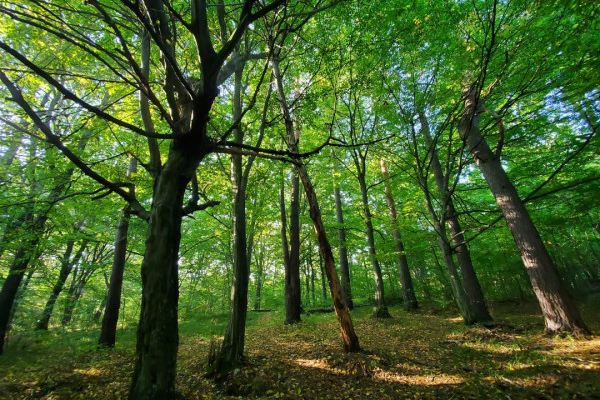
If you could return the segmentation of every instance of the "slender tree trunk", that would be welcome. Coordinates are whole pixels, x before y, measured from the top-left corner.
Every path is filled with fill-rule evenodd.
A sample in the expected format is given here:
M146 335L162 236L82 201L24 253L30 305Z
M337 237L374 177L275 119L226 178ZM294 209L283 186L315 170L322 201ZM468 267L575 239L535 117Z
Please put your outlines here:
M25 277L25 279L20 286L15 297L13 305L10 314L9 318L8 325L11 325L15 314L18 309L20 303L25 294L27 288L36 269L30 268Z
M336 211L336 221L338 225L337 232L338 232L339 248L340 270L342 290L343 296L350 311L354 308L352 297L351 286L350 273L346 240L346 232L344 224L342 203L340 189L337 184L337 180L335 174L335 167L333 180L334 188L334 199Z
M472 304L471 308L474 316L475 322L487 322L492 320L487 307L483 292L473 266L468 247L465 242L464 234L460 225L448 187L435 146L432 140L428 122L424 113L420 112L419 116L426 143L430 149L429 153L431 164L431 168L434 174L437 189L444 206L444 219L447 224L463 281L465 291L469 300Z
M325 269L328 279L332 299L337 318L340 325L344 350L350 352L354 352L360 350L359 341L353 326L349 311L344 301L341 287L335 266L335 262L330 244L327 238L325 228L323 224L316 194L304 165L300 160L297 160L294 166L304 187L306 198L309 205L309 212L317 237L318 244L325 263ZM299 133L295 134L291 117L287 104L277 57L276 55L272 61L273 73L276 83L277 91L277 95L284 119L288 141L288 145L291 152L298 153L298 147Z
M72 318L72 315L76 300L75 296L77 289L79 274L79 266L75 265L74 269L71 275L71 284L67 292L66 299L66 304L63 312L63 316L61 322L61 326L65 327L69 324Z
M458 271L453 259L451 246L447 239L446 227L439 221L431 203L431 200L427 194L426 196L429 211L434 223L437 234L438 244L441 251L445 267L449 277L450 289L461 314L466 324L469 325L477 322L475 318L475 313L473 309L465 290Z
M55 303L64 288L64 285L75 264L77 264L81 258L84 251L88 243L86 239L84 241L73 259L71 259L71 255L74 244L74 240L70 240L67 244L67 247L61 262L61 268L58 279L54 286L51 294L48 299L41 317L36 324L36 330L48 330L49 321L52 315Z
M434 258L437 269L436 270L439 280L440 284L442 287L442 291L445 299L449 301L453 300L453 294L451 289L449 288L450 284L446 275L444 272L444 267L440 263L435 248L432 246L431 248Z
M367 188L365 179L364 170L359 170L357 167L357 177L359 182L363 207L368 245L368 250L375 280L375 308L373 314L374 317L379 318L391 318L385 303L383 278L379 262L377 258L375 245L374 232L372 224L372 219L368 197Z
M104 346L111 347L115 345L116 340L116 336L121 300L123 277L126 260L129 224L131 211L128 205L123 208L121 217L117 227L114 247L113 260L110 281L108 288L102 325L98 343Z
M389 214L390 221L393 227L393 233L395 248L395 250L398 255L397 264L398 262L398 269L402 286L404 306L404 309L408 311L418 308L418 303L415 295L405 250L397 220L397 213L391 189L388 170L383 157L380 160L380 165L384 181L386 198Z
M502 167L499 156L493 152L479 131L479 114L483 108L478 100L478 93L474 84L465 95L465 110L459 125L459 133L473 155L507 223L516 244L520 251L523 262L545 319L546 332L550 334L569 332L576 334L589 332L579 313L575 303L561 283L553 263L527 210L520 199L516 190Z
M264 267L264 258L261 250L258 255L255 256L256 262L256 287L254 307L255 310L261 310L261 299L263 283Z
M250 272L247 243L246 226L246 188L243 175L242 155L231 155L231 175L233 206L233 230L232 234L233 254L233 279L231 289L229 316L228 324L218 359L215 366L217 372L222 373L228 372L236 365L243 361L243 356L245 344L245 331L247 312L249 277ZM233 119L237 120L241 117L242 109L241 96L243 68L238 68L234 74ZM243 130L239 126L234 129L234 142L241 144L243 140Z
M349 311L345 304L339 280L335 266L332 250L323 225L316 195L305 168L302 164L296 166L303 184L309 205L310 216L313 223L319 245L324 261L326 274L328 279L331 296L338 321L340 325L344 350L348 352L355 352L360 350L359 340L355 333Z

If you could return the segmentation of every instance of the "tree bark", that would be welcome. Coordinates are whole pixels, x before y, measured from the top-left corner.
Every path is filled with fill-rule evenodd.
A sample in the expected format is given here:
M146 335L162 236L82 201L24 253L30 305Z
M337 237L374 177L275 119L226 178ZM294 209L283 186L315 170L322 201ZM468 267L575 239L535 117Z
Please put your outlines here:
M397 213L391 189L388 170L383 157L380 160L380 165L384 181L386 198L389 214L390 221L392 225L395 248L398 258L397 260L403 295L404 307L405 311L413 310L418 308L418 303L415 295L403 241L402 240L400 229L398 228Z
M506 221L515 242L520 251L523 262L544 316L546 333L551 334L570 332L574 334L589 333L588 329L580 315L575 303L561 283L555 267L527 210L520 199L515 188L502 167L499 156L492 151L480 132L479 127L479 114L483 108L479 100L479 94L474 84L465 92L465 109L459 125L459 133L474 158L496 201Z
M451 195L448 189L448 184L443 172L435 146L431 137L428 121L424 113L420 112L419 117L427 146L429 147L430 164L433 172L436 185L442 204L445 205L443 218L448 226L452 242L463 281L465 292L470 302L475 322L488 322L492 320L487 307L483 292L473 266L468 247L465 242L464 234L460 225Z
M335 266L332 250L323 225L316 195L305 168L304 164L296 164L295 167L299 174L305 189L305 193L309 204L310 216L313 223L319 245L324 261L326 274L328 279L331 296L338 321L340 325L344 350L348 352L356 352L360 350L359 340L355 333L349 311L345 304L339 280Z
M138 328L136 349L137 359L129 395L129 400L156 400L169 399L175 396L176 359L178 344L178 257L181 234L182 207L186 186L191 180L197 166L204 154L185 154L186 149L197 149L198 145L192 146L183 139L183 144L176 138L171 144L169 158L156 178L143 262L141 267L142 283L142 301Z
M300 225L299 221L300 201L300 196L299 179L297 173L293 173L292 180L292 187L290 207L290 230L289 228L290 242L289 261L286 265L285 274L285 290L286 312L285 324L293 324L301 321L300 315L301 313L301 293L300 270Z
M122 285L127 251L128 233L131 209L128 205L123 208L122 213L116 232L113 257L113 262L108 290L100 334L98 343L104 346L111 347L115 345L119 313L121 303Z

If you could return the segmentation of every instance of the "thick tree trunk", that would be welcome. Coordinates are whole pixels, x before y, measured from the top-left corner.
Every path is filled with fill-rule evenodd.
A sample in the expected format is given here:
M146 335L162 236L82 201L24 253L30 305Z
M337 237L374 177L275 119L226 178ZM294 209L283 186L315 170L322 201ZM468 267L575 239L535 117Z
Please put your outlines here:
M129 206L125 206L122 211L122 215L117 227L114 247L113 262L109 286L106 298L106 302L100 335L98 344L110 347L115 345L119 313L121 303L122 285L127 251L128 233L131 210Z
M299 221L300 201L300 191L298 174L294 173L292 179L292 187L290 207L290 230L289 228L290 242L289 261L286 265L285 274L285 295L286 313L285 324L291 324L300 322L301 306L300 258L300 225Z
M429 148L430 162L431 168L433 172L436 185L442 204L445 204L444 213L444 219L447 223L452 242L454 247L464 286L465 291L470 302L473 315L476 322L488 322L492 320L487 307L483 292L473 266L468 247L465 242L464 234L460 225L448 187L435 146L432 140L428 122L424 113L419 113L419 117L425 137L425 141Z
M70 240L67 244L67 247L61 262L61 268L58 279L53 288L52 292L47 301L43 312L41 318L36 322L36 330L48 330L49 321L52 315L55 303L63 289L66 281L73 268L74 265L78 263L87 245L87 241L84 241L73 259L71 259L71 255L74 244L74 240Z
M473 155L507 223L515 242L521 253L521 257L538 300L545 319L546 332L550 334L569 332L576 334L589 332L580 315L575 303L561 283L553 263L527 210L520 199L516 190L502 167L499 156L493 152L479 131L479 114L481 106L478 100L478 93L474 85L466 92L465 105L465 110L459 125L459 133Z
M395 248L398 257L397 262L403 294L404 308L406 311L413 310L418 308L418 303L415 295L406 255L397 219L397 213L391 189L388 170L383 157L380 160L380 165L385 186L385 191L389 214L390 221L392 225Z
M9 324L11 313L20 284L31 259L32 253L39 243L41 231L34 228L29 232L27 237L15 253L8 275L3 284L0 293L0 355L3 353L5 337L9 330ZM33 224L33 216L31 212L26 212L23 217L24 227ZM44 225L45 217L42 221L37 221L37 228Z
M338 235L339 245L340 272L341 278L342 291L346 304L351 311L354 307L352 298L350 272L346 239L346 232L344 224L342 203L340 189L337 183L337 179L334 164L333 173L334 199L336 212L336 221L338 225L337 231Z
M368 251L374 275L375 283L375 307L373 316L377 318L391 318L385 303L383 278L379 262L377 258L375 245L374 234L372 223L372 217L369 203L364 171L357 168L357 177L359 182L364 215L366 230L368 245Z
M204 154L195 154L191 156L182 152L198 148L198 144L182 143L175 139L171 144L171 149L168 160L163 167L155 182L153 200L141 271L142 277L142 300L136 347L137 359L129 395L129 400L160 400L173 398L175 394L176 359L178 344L178 257L181 234L182 208L185 190Z

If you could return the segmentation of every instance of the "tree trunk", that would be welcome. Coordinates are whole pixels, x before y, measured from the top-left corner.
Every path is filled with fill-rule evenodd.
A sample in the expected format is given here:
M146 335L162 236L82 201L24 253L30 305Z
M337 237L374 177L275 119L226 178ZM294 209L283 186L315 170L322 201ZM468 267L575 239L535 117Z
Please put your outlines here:
M418 308L418 303L415 295L405 250L397 220L397 213L391 189L388 170L383 157L380 160L380 164L385 186L385 191L389 214L390 221L392 225L395 248L398 257L397 262L403 294L404 308L406 311L413 310Z
M350 311L354 308L352 297L351 288L350 272L346 240L346 233L344 225L343 213L340 189L337 184L337 180L335 176L335 167L333 180L334 188L334 199L336 211L336 221L338 225L337 232L338 232L339 248L340 270L342 290L343 296Z
M254 307L255 310L260 310L261 306L261 299L263 283L264 267L264 259L262 253L262 249L259 255L255 256L256 264L256 287Z
M442 291L445 299L451 301L453 297L452 289L449 288L450 284L448 279L444 271L444 267L440 263L435 248L432 246L431 248L434 258L436 266L436 275L438 275L439 282L442 287Z
M487 307L483 292L473 266L468 247L465 242L464 234L460 225L448 187L435 146L432 140L428 122L424 113L420 112L419 116L426 143L429 148L430 164L433 172L436 185L442 204L445 205L444 210L444 219L447 223L451 238L463 281L465 291L470 302L473 315L476 322L488 322L492 320Z
M317 240L324 260L326 273L328 278L331 295L337 318L340 325L344 350L350 352L360 351L358 338L355 333L349 311L344 301L340 284L330 244L327 238L325 228L323 224L319 207L317 197L304 165L300 160L296 160L294 166L303 185L309 207L310 215L317 236ZM292 119L287 104L277 56L272 59L273 72L277 89L277 95L284 119L289 148L292 153L298 153L298 147L299 133L294 132Z
M114 247L113 262L110 280L102 322L102 326L98 343L101 345L111 347L115 345L117 329L121 300L123 277L126 259L130 213L131 211L129 206L125 206L122 211L122 215L117 227Z
M328 279L331 296L338 321L340 325L344 350L348 352L355 352L360 350L359 340L355 333L349 311L345 304L340 283L335 266L332 250L323 225L316 195L305 168L304 164L296 164L295 166L299 174L305 189L305 193L309 204L310 216L313 223L319 245L324 261L326 274Z
M76 301L75 297L77 289L79 273L79 268L76 264L71 275L72 278L70 286L66 296L66 302L61 323L62 326L65 327L71 322L74 306Z
M36 330L48 330L49 321L52 315L55 303L63 289L66 281L73 268L74 265L78 263L87 245L87 240L84 241L73 259L71 259L71 255L74 244L74 240L70 240L67 244L67 247L61 262L61 268L58 279L54 286L51 294L48 299L41 317L36 324Z
M375 280L375 308L373 314L374 317L379 318L391 318L385 303L383 278L379 262L377 258L375 245L374 234L366 184L364 170L357 167L357 177L359 182L363 207L368 245L368 250Z
M546 332L550 334L569 332L576 334L589 332L580 315L575 303L561 283L553 263L527 210L520 199L516 190L502 167L499 156L493 153L486 141L479 131L479 114L482 108L475 85L466 92L465 105L465 110L459 125L459 133L473 155L507 223L515 242L521 253L521 257L544 316Z
M290 242L289 263L286 268L285 281L286 317L285 324L291 324L300 322L301 306L300 260L300 225L299 221L300 201L300 192L298 175L294 173L292 179L292 187L290 209L290 227L289 231L290 237Z
M156 178L144 255L141 269L142 281L142 299L136 349L137 359L129 395L129 400L160 400L174 398L175 390L176 360L178 344L178 257L181 234L182 207L186 186L191 180L197 165L203 157L203 153L188 154L184 152L200 147L197 143L186 143L185 139L176 139L172 142L168 160Z
M230 176L232 187L233 210L232 214L233 218L232 224L233 228L232 236L233 254L233 276L231 288L228 324L218 358L215 364L215 371L222 374L230 371L236 365L242 363L245 343L245 329L247 314L249 276L250 272L248 254L246 228L246 189L243 178L242 156L234 153L231 157L231 172ZM238 68L234 74L233 115L233 120L238 120L241 116L242 111L241 96L243 68ZM243 141L243 131L238 125L233 132L233 142L241 144Z
M41 235L41 228L45 223L45 216L43 220L38 220L35 228L31 229L15 253L8 275L3 284L0 293L0 356L3 352L6 333L10 330L9 323L11 312L20 284L31 259L32 253L39 242ZM26 211L22 218L24 222L23 226L30 226L34 224L32 212Z

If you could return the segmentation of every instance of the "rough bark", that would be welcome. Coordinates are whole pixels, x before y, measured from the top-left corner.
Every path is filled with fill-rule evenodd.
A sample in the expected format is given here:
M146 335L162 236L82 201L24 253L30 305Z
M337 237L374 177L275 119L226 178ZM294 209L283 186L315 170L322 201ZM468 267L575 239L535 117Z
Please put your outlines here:
M127 251L128 233L131 210L129 206L125 206L122 211L122 215L117 226L116 235L114 245L113 261L110 279L102 323L101 330L98 343L104 346L111 347L115 345L119 313L121 303L122 285Z
M395 250L398 255L397 263L402 287L404 306L405 311L413 310L418 308L418 303L415 295L405 250L398 224L397 212L391 189L388 170L383 157L380 160L380 165L384 181L386 198L389 214L390 221L393 228L393 233Z
M464 288L471 305L472 312L474 316L475 322L490 322L492 318L488 311L487 306L481 286L475 272L468 247L466 243L462 229L460 225L451 195L448 190L448 185L434 144L431 135L428 122L424 113L420 112L419 117L425 138L426 143L429 148L430 165L433 173L439 195L444 206L444 219L448 227L450 235L463 281Z
M300 322L301 306L301 292L300 269L300 224L299 220L300 202L300 191L298 174L294 173L292 177L292 190L291 192L289 234L290 244L289 259L285 271L285 297L286 313L285 324L291 324Z
M521 257L544 316L546 332L550 334L569 332L576 334L590 332L580 315L575 303L561 283L555 267L527 210L520 199L516 190L502 166L498 155L492 151L479 130L479 114L483 108L476 86L472 85L465 91L465 109L459 125L459 133L473 156L496 201L504 217L515 242L521 253Z
M198 149L198 145L191 146L176 139L172 142L169 158L156 178L143 262L141 267L142 281L142 301L138 328L136 349L137 357L129 398L139 400L156 400L173 398L175 394L176 359L178 343L178 256L181 234L182 206L186 187L204 154L188 154L186 149Z

